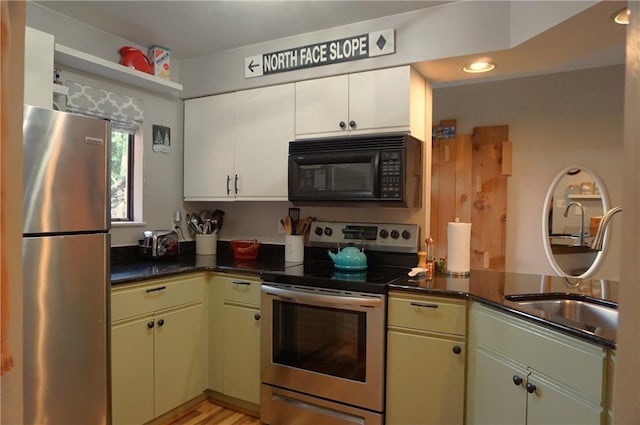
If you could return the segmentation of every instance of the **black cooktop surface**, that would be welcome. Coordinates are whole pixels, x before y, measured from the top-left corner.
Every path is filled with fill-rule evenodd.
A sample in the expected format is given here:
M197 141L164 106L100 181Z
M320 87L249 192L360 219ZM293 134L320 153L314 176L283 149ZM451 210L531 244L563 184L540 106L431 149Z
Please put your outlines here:
M313 287L320 287L340 290L383 294L387 292L387 285L393 282L403 278L407 275L408 269L401 267L370 265L364 270L346 270L336 268L332 262L320 261L309 261L302 265L288 267L284 272L265 272L261 275L263 282L270 282Z

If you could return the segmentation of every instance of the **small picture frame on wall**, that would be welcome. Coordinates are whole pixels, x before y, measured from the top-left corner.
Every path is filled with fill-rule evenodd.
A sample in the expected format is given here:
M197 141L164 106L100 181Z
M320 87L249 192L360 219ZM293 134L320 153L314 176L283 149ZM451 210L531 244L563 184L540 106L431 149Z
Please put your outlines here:
M170 127L163 126L154 124L152 127L152 133L153 137L152 141L153 151L155 152L170 153L171 137L171 132Z

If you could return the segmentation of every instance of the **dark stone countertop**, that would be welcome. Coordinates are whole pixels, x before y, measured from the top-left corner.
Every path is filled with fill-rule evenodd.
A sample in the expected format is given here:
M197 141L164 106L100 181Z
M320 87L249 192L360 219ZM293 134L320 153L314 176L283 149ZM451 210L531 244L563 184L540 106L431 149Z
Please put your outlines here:
M475 300L499 309L505 312L605 347L616 348L617 329L608 328L595 328L585 323L579 323L507 300L505 296L512 295L533 294L541 297L549 294L593 301L612 306L617 306L619 293L619 282L603 280L577 279L529 274L473 270L467 278L451 277L438 274L431 280L416 278L401 278L388 285L388 290L409 292L418 294L453 297ZM286 264L282 247L274 246L261 247L261 252L256 260L236 260L228 246L218 244L218 255L210 256L196 256L188 246L178 258L164 260L143 260L123 261L119 258L111 267L111 282L113 286L202 271L237 273L259 276L266 272L283 272L295 264Z
M201 271L211 271L248 274L259 276L261 272L272 271L284 271L286 265L284 259L284 248L276 245L262 245L258 257L254 260L241 260L235 259L229 243L218 243L217 255L195 255L193 244L181 244L181 252L180 256L163 259L141 259L135 255L135 250L130 247L112 249L111 274L111 285L113 286Z
M513 315L533 321L541 325L573 335L602 346L616 349L617 329L592 326L588 324L574 321L530 307L526 307L504 298L510 295L532 295L536 297L564 297L595 302L608 306L617 306L619 294L619 282L603 280L578 279L550 276L492 271L477 271L473 270L467 278L450 277L438 274L433 280L407 278L396 281L389 285L389 290L404 291L426 295L436 295L471 299L495 307Z

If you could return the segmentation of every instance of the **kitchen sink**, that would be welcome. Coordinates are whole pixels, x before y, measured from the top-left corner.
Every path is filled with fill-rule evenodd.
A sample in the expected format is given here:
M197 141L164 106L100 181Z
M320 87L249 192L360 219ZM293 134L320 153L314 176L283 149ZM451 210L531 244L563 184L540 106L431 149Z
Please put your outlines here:
M617 307L613 303L609 304L605 304L587 299L578 299L567 296L553 294L545 295L536 294L534 295L509 295L505 296L506 300L514 302L520 306L537 310L549 315L558 316L572 321L586 324L598 328L617 329L618 317L618 312Z

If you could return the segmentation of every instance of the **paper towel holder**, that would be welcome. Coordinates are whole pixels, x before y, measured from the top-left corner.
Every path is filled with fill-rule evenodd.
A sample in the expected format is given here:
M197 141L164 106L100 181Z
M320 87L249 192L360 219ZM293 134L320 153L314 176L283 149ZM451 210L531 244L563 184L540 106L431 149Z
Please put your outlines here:
M444 275L450 277L458 277L462 278L470 276L468 251L470 248L469 244L471 223L461 223L459 217L455 217L455 221L448 223L447 229L448 249L447 264L443 272ZM464 265L460 265L460 258L456 257L456 261L450 261L452 256L451 247L452 249L452 234L455 234L459 236L463 228L466 235L466 244L467 257ZM451 263L456 263L453 268L458 270L450 270ZM454 231L456 227L458 230Z

